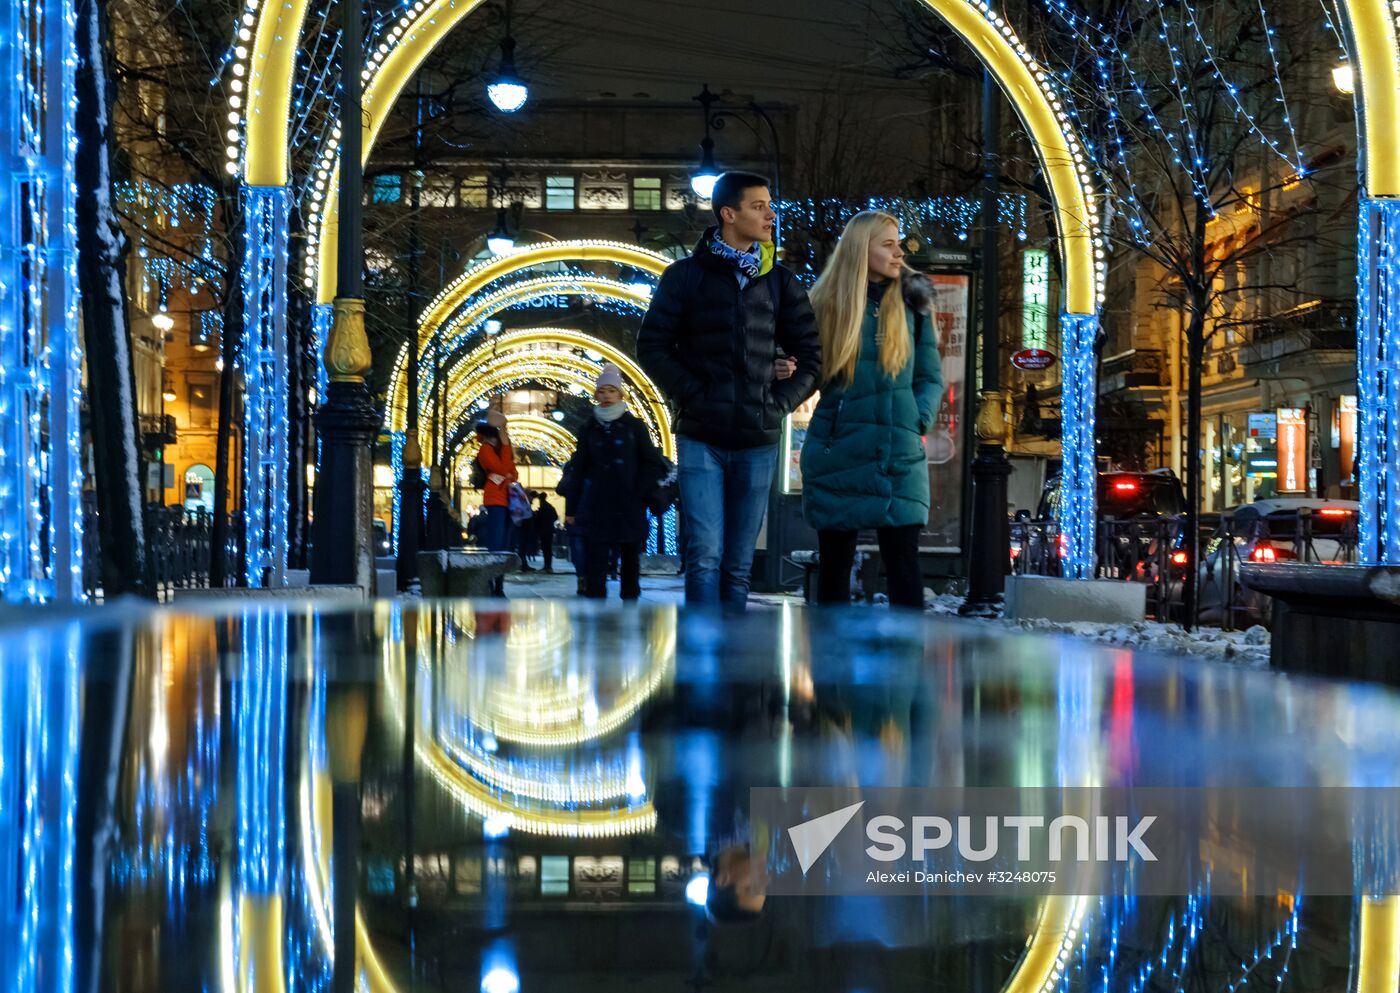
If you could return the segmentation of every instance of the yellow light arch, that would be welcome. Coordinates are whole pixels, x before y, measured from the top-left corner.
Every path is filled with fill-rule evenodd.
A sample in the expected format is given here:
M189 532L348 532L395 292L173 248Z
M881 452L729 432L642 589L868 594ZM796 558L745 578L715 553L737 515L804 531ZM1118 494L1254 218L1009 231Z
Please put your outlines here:
M1089 178L1087 156L1057 98L1046 85L1046 75L1007 22L983 0L922 0L971 46L997 79L1030 134L1048 183L1059 234L1058 242L1065 278L1065 310L1073 314L1093 314L1101 300L1105 262L1098 232L1099 221ZM379 134L401 93L423 61L483 0L420 0L396 22L371 55L364 98L363 156L367 162ZM318 162L313 184L309 247L312 269L307 275L321 303L332 300L338 223L338 163L334 145L330 143ZM266 155L264 144L279 133L285 150L287 128L282 117L265 133L249 134L248 159ZM294 64L298 35L284 37L280 56ZM273 15L264 7L263 19Z
M561 464L569 459L577 444L576 437L560 424L550 419L530 414L518 415L509 417L509 433L513 446L542 452ZM455 450L448 453L451 460L455 463L473 458L480 444L473 434L462 440ZM449 439L465 418L458 418L448 432Z
M1360 152L1366 192L1372 197L1400 197L1400 6L1393 11L1385 0L1343 0L1342 7L1347 20L1356 91L1361 147Z
M520 247L505 256L499 256L472 267L454 280L425 308L419 323L419 341L421 349L437 330L451 318L455 311L494 281L534 267L565 262L602 262L631 267L659 277L672 260L665 256L637 246L598 240L562 241Z

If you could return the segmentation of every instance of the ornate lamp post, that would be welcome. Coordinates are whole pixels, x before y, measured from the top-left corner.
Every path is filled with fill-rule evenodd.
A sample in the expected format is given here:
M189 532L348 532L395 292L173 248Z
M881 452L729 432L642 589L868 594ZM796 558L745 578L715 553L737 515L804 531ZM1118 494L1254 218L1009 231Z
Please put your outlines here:
M972 466L973 486L972 536L968 573L968 593L959 613L972 616L997 616L1002 610L1010 540L1007 512L1007 483L1011 469L1002 445L1005 398L1000 385L998 256L999 252L998 202L1000 95L994 76L986 70L983 80L983 119L984 137L982 211L983 234L981 283L982 381L974 432L980 445Z
M313 584L354 584L371 590L374 579L374 551L372 529L372 446L379 424L364 380L373 362L364 326L362 199L362 81L363 57L361 0L343 3L342 81L339 105L342 140L337 292L333 305L333 324L325 345L324 360L329 382L326 400L315 417L321 452L315 489L311 578Z

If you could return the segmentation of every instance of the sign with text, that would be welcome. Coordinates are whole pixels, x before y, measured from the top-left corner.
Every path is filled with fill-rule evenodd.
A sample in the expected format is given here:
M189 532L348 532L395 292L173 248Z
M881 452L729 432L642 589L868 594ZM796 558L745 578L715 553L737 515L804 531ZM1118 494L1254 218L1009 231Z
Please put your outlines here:
M1056 361L1056 355L1050 351L1038 348L1027 348L1014 353L1010 360L1013 366L1024 371L1039 371L1050 368Z

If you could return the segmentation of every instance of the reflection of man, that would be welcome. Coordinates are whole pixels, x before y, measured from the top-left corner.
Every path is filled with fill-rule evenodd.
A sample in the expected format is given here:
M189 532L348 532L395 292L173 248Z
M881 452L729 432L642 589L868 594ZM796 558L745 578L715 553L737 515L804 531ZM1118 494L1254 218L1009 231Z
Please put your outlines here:
M766 898L767 876L763 859L755 860L751 854L750 844L735 844L719 851L712 859L712 877L706 905L708 915L718 923L734 923L756 919L762 912Z

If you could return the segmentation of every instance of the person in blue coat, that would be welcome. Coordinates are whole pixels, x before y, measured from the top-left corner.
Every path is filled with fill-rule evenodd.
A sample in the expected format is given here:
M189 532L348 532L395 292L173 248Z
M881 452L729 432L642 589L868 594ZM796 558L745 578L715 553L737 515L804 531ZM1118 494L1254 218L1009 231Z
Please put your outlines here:
M905 266L898 222L890 214L868 210L853 217L810 295L822 345L821 396L801 451L804 517L819 534L818 603L848 603L858 530L876 530L892 606L923 607L922 576L918 558L919 532L927 525L930 502L929 476L923 438L937 415L943 392L936 328L931 319L933 289L927 278Z

